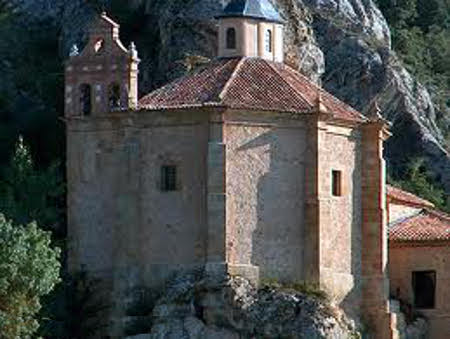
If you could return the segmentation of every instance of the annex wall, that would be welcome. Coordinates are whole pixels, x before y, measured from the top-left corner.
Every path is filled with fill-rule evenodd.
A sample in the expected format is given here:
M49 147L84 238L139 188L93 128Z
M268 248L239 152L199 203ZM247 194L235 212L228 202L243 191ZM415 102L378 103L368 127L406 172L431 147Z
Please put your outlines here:
M227 232L226 237L227 261L233 264L258 266L261 280L302 281L304 214L305 128L298 122L293 122L289 125L270 126L269 124L227 122L225 129L226 141L226 216Z
M440 246L396 246L391 244L389 248L389 272L391 292L396 298L413 305L414 300L412 281L412 271L425 271L434 270L436 274L435 309L416 309L416 311L426 317L429 323L430 328L429 339L445 339L450 337L450 288L450 248L447 243Z

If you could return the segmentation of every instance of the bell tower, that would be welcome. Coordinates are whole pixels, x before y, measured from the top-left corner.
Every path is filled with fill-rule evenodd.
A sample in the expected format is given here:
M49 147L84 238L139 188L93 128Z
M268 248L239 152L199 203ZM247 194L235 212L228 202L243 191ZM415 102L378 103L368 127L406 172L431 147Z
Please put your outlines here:
M283 28L284 22L279 14L269 0L231 0L220 15L216 17L219 21L218 54L219 57L257 57L276 62L283 62Z
M109 18L106 13L102 13L89 30L89 40L84 49L80 52L75 44L72 48L65 66L65 117L83 117L107 114L114 111L133 109L137 106L138 96L138 69L139 59L135 44L131 43L128 49L124 47L119 38L119 25Z

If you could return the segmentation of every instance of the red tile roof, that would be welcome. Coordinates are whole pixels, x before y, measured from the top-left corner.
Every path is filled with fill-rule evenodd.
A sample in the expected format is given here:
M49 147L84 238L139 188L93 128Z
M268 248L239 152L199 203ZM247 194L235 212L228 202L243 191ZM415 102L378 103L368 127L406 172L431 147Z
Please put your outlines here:
M438 211L425 209L419 214L406 219L394 225L389 231L389 240L392 242L418 242L441 241L445 241L450 240L450 215L448 215Z
M215 106L237 109L261 110L270 111L300 113L308 113L316 109L318 94L321 93L323 105L337 118L341 119L361 122L366 120L359 112L323 90L297 71L286 65L268 61L258 58L231 58L216 60L193 74L182 77L145 96L138 102L141 109L152 110Z
M389 200L396 203L420 207L434 207L433 203L419 197L411 193L390 185L386 185L387 187L387 195Z

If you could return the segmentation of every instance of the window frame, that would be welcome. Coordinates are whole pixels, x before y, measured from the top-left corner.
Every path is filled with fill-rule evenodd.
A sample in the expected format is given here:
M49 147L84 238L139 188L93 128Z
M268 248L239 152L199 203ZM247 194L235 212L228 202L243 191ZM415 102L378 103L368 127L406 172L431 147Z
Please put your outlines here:
M264 38L265 52L269 53L273 53L273 34L272 29L268 28L265 32Z
M342 197L343 195L343 174L342 170L332 169L331 174L331 195L334 197Z
M160 170L160 188L162 192L174 192L179 190L178 173L179 166L175 165L177 164L172 164L168 163L170 164L165 164L161 165ZM173 173L169 173L169 169L173 171Z
M80 114L83 116L90 116L92 113L92 87L90 84L86 83L82 83L79 87Z
M237 33L235 28L233 27L229 27L226 29L225 36L225 48L228 50L235 50L237 47Z
M437 274L436 270L418 270L416 271L412 271L411 274L411 279L413 298L413 304L415 308L420 309L428 310L435 309L436 307L436 301L437 279ZM416 289L417 279L417 275L419 275L420 274L427 275L432 274L433 290L432 297L432 301L430 304L426 303L423 303L419 305L417 303L417 295L419 294L417 290Z

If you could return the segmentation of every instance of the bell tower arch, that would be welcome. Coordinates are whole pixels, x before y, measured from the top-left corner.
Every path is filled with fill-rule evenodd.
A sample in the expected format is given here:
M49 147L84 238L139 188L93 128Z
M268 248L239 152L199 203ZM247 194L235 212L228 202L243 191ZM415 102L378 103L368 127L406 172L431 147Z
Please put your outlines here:
M138 65L140 60L134 43L130 44L129 49L125 48L119 38L119 25L110 18L104 12L90 28L88 42L82 51L78 50L77 46L73 46L65 66L65 117L84 117L107 114L115 111L132 109L137 106L138 96Z

